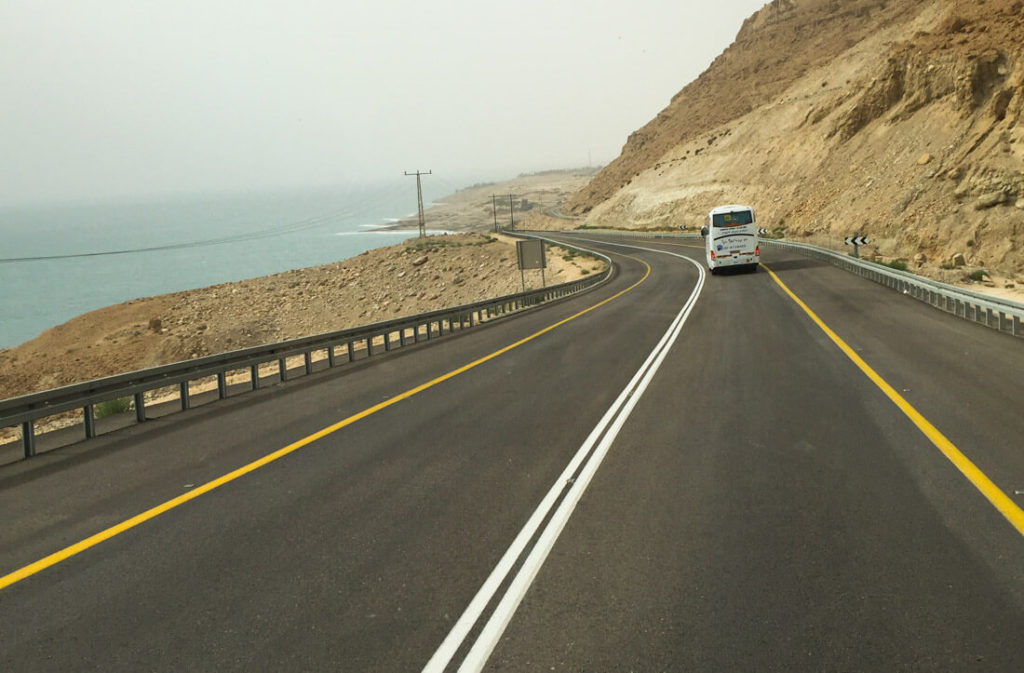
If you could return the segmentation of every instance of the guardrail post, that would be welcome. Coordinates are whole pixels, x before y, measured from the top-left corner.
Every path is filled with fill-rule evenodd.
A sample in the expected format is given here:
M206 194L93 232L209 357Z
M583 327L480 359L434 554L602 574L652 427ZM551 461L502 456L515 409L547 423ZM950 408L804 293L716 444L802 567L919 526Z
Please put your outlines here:
M23 452L25 458L31 458L36 454L34 428L34 422L30 420L22 423L21 428L22 434Z
M328 364L329 368L333 368L335 365L335 358L336 360L335 351L335 345L331 344L327 350L328 360Z
M226 376L225 372L217 372L217 377L218 399L226 399L227 395L227 389Z
M141 392L134 394L135 409L137 422L141 423L146 421L146 416L144 396L145 395Z
M92 404L88 404L82 408L83 414L83 423L85 431L85 438L90 439L96 437L95 426L95 416L93 410Z
M354 359L354 349L353 342L349 341L347 344L347 354L348 362L352 362Z
M179 392L180 404L182 411L187 410L191 407L190 397L189 381L184 381L179 384Z
M384 337L383 335L384 341L384 346L385 352L389 352L391 350L390 337L390 332L385 332Z
M406 344L406 327L402 327L399 333L399 346L403 348Z
M1007 314L1003 312L999 312L998 317L998 329L1000 332L1008 330L1009 322Z
M312 372L312 355L310 351L304 352L304 363L305 373L308 377Z
M372 346L373 336L370 336L365 339L365 345L367 353L367 357L373 356Z
M992 324L994 316L994 312L991 308L987 308L986 310L985 323L986 327L992 327Z
M1015 315L1012 320L1011 333L1015 336L1021 336L1021 322L1019 317Z
M279 379L283 382L287 380L287 367L286 358L278 358L279 374Z
M259 381L259 364L254 364L250 366L250 382L252 390L257 390L260 384Z

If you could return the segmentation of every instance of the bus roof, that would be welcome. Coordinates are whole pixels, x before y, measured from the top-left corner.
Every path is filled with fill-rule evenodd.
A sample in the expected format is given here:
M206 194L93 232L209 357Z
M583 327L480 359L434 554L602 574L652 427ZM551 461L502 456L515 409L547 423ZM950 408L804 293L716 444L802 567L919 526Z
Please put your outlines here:
M715 214L735 212L743 210L753 210L752 207L743 205L727 205L725 206L720 206L715 208L710 211L710 214Z

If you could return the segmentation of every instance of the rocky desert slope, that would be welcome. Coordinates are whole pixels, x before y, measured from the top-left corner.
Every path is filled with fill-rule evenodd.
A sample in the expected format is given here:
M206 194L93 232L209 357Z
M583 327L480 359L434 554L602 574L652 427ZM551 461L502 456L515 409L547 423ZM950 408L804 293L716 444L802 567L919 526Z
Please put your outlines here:
M951 282L981 268L1011 284L1024 270L1024 150L1024 1L1008 0L773 0L744 23L734 43L647 125L630 136L620 156L572 199L568 209L587 225L644 228L698 226L709 208L724 203L754 204L760 222L778 235L842 248L842 237L858 232L872 238L871 253L887 260L905 259L913 269Z

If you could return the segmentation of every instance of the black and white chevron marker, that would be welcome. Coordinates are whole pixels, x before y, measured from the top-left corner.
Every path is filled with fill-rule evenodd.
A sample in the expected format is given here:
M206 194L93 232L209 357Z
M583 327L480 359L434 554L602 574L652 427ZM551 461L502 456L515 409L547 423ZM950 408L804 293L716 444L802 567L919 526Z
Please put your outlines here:
M868 237L864 236L858 236L853 236L845 237L844 241L846 245L855 245L855 246L868 244Z
M764 235L768 233L768 230L765 228L759 228L757 233L759 234L757 235Z

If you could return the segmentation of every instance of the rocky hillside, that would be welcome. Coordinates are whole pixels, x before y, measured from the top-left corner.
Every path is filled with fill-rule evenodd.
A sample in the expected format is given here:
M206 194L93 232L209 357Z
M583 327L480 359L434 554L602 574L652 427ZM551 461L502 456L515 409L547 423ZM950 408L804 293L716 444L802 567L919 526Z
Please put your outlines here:
M92 311L53 328L15 348L0 350L0 399L138 369L236 349L352 327L519 292L522 280L517 267L514 240L501 236L462 234L411 239L404 244L375 250L336 263L204 288L145 298ZM559 247L548 250L547 283L552 284L573 280L601 268L602 263L591 257L565 255ZM541 285L535 270L527 273L527 284Z
M621 155L571 200L571 211L592 226L661 227L696 226L714 204L743 202L756 206L760 222L780 235L834 243L854 232L871 236L876 255L905 259L936 275L959 264L1001 271L1009 277L1024 270L1024 155L1024 126L1018 124L1024 102L1024 1L1013 0L775 0L747 20L733 43L698 79L686 86L656 118L629 138Z

